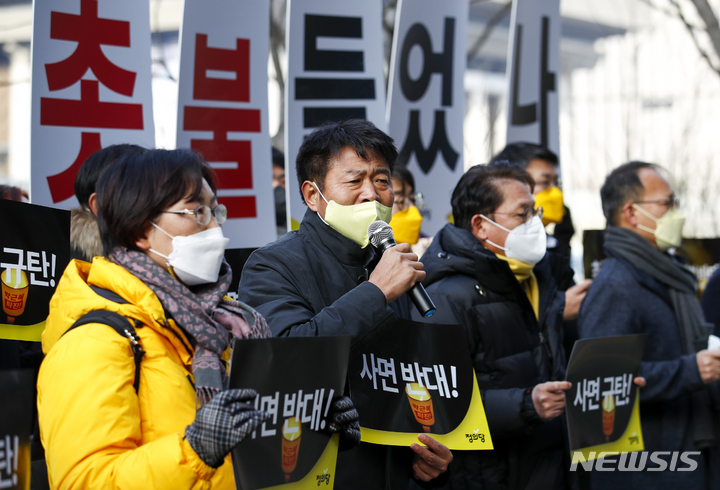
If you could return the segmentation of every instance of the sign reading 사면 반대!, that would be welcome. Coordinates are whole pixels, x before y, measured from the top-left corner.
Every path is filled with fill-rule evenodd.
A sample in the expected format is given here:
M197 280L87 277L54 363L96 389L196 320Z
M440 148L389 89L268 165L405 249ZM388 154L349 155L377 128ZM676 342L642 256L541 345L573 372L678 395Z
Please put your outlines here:
M647 339L646 334L583 339L576 342L568 362L567 379L573 385L566 393L566 414L569 432L570 450L582 452L586 461L605 451L627 452L644 450L644 446L640 421L638 387L633 384L633 379L639 375L641 361Z
M2 291L2 310L0 310L0 338L30 341L39 341L49 309L49 304L58 282L70 259L70 212L31 204L0 199L0 280Z
M316 488L322 484L324 488L332 488L335 480L335 467L339 440L338 435L331 435L328 430L333 400L343 394L350 344L350 336L338 337L280 338L241 340L234 343L230 388L253 388L259 393L254 402L256 409L268 412L271 416L233 450L233 463L237 488L241 490L256 490L281 485L286 489Z
M428 324L398 319L396 324L352 355L348 369L351 396L361 416L362 440L369 443L408 446L417 441L418 433L425 432L452 450L493 449L492 442L463 328L458 325L442 325Z

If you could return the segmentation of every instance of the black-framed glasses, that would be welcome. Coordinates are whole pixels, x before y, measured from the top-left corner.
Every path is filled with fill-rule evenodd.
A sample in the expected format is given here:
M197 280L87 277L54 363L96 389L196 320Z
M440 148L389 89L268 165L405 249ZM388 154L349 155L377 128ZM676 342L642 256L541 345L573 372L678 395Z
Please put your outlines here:
M680 206L680 200L674 196L668 199L653 200L643 201L636 201L632 204L645 204L652 203L664 205L670 208L676 208Z
M544 213L542 205L537 208L538 209L528 208L522 213L509 213L493 212L492 215L497 214L514 216L519 217L523 220L522 223L527 223L532 217L537 216L542 219Z
M209 224L212 217L214 217L217 224L223 224L227 218L227 210L226 206L222 204L218 204L213 210L209 206L201 205L192 210L186 209L174 211L163 211L163 213L167 213L188 215L193 214L198 224L203 225Z

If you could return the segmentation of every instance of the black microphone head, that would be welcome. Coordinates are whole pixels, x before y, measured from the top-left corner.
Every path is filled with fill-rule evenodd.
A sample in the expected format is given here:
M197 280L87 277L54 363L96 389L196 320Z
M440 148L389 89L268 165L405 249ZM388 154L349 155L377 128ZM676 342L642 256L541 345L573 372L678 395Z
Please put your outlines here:
M383 221L378 220L371 223L368 228L368 236L371 243L375 248L382 248L382 243L390 241L394 245L395 243L393 231L389 225Z

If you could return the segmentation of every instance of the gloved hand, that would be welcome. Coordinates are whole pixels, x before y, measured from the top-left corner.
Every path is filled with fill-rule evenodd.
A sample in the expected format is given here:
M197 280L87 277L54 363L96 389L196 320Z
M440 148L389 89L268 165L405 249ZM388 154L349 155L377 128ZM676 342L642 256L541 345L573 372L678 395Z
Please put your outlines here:
M185 437L193 449L204 462L214 468L218 468L223 462L226 455L251 432L271 415L266 412L256 411L252 402L256 396L256 391L251 389L232 389L220 393L198 411L194 422L186 428Z
M331 412L329 430L332 433L340 433L344 440L347 447L353 447L358 445L361 440L361 436L359 422L359 415L351 399L345 395L336 399L331 406Z

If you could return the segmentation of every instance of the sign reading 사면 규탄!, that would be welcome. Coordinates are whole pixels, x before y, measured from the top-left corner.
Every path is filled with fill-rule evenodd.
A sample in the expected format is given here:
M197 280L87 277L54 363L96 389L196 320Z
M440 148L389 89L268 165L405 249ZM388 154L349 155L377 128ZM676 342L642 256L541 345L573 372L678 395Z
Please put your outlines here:
M647 339L646 334L583 339L576 342L569 359L566 379L572 383L571 389L566 392L566 412L571 452L581 452L586 461L605 451L622 452L642 451L644 447L640 418L638 387L632 383L639 374L641 361Z
M0 338L30 341L40 341L49 309L49 304L58 282L70 259L70 212L31 204L0 199L0 280L2 291L2 310L0 310Z

